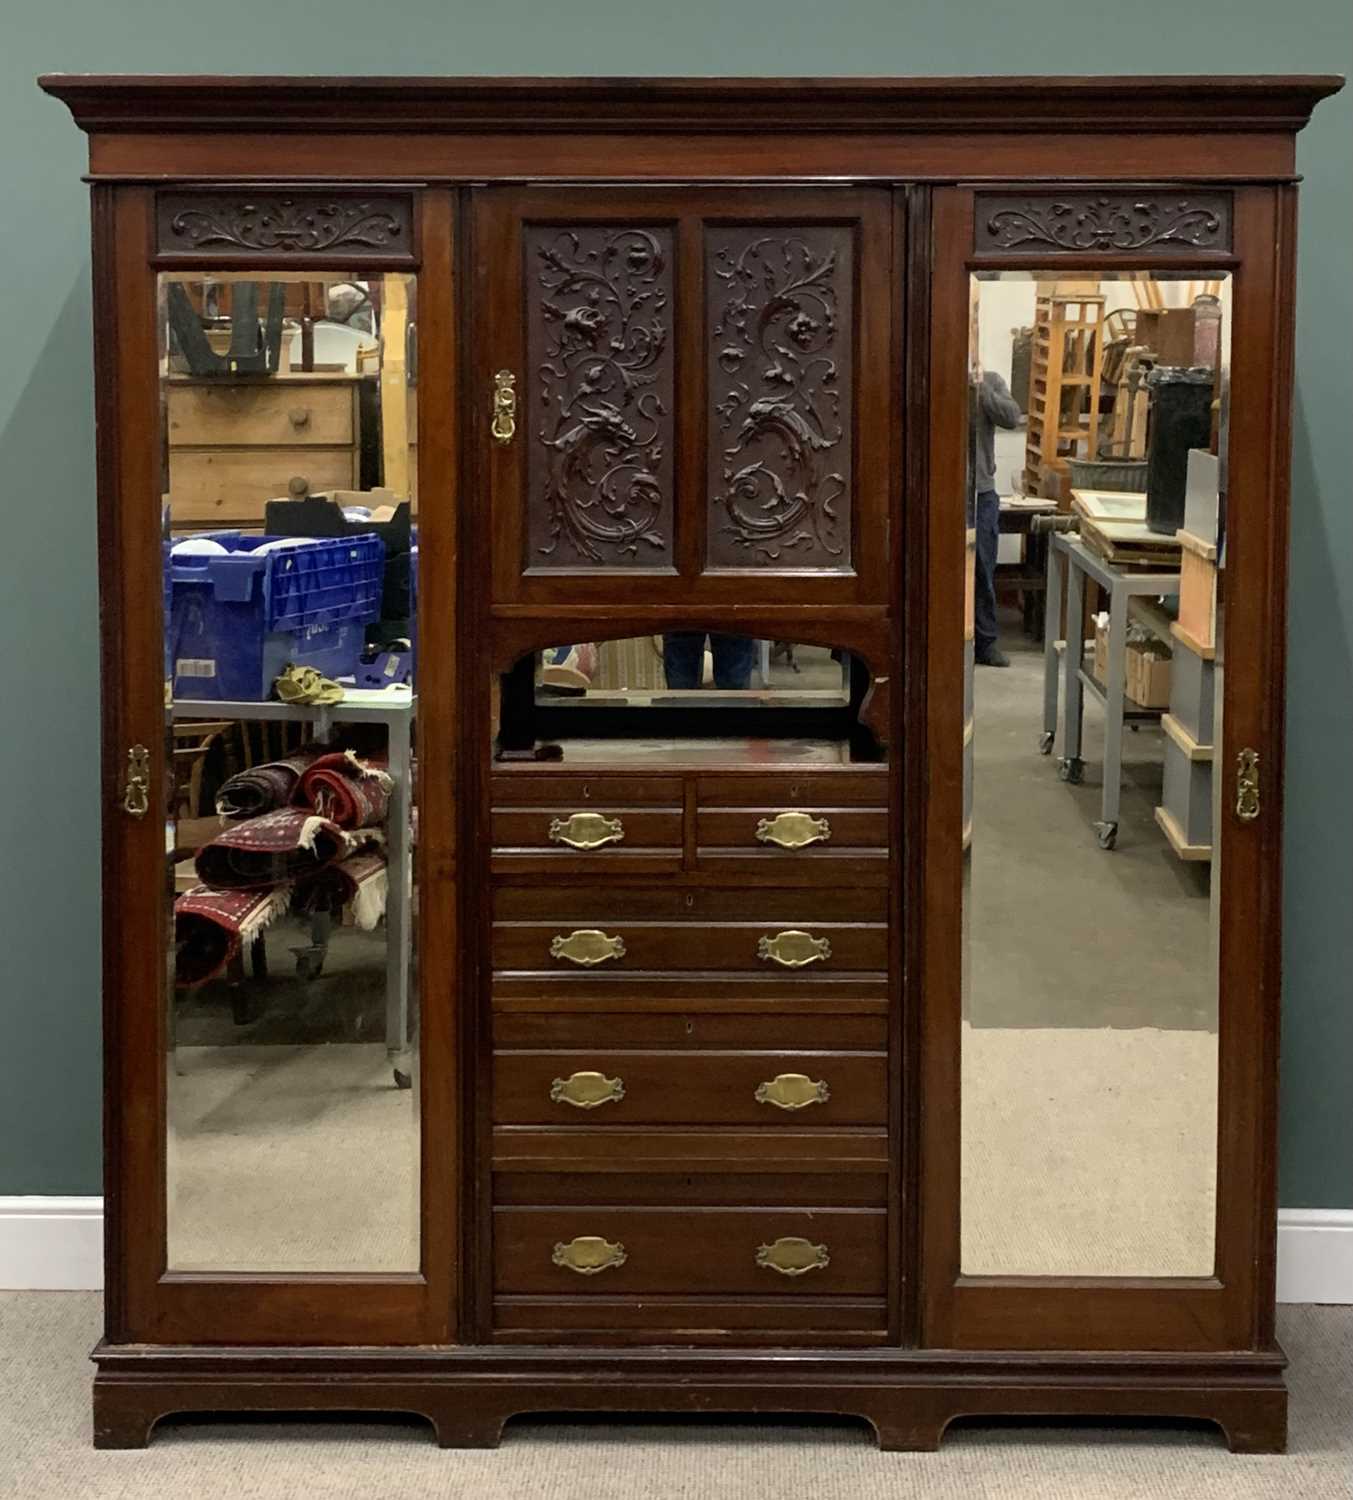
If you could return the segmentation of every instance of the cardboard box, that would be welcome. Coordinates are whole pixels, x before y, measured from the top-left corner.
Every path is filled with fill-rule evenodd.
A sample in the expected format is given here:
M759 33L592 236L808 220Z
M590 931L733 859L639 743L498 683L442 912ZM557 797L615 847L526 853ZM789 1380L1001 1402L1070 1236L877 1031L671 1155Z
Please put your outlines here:
M1137 707L1166 709L1170 704L1171 658L1169 647L1163 642L1152 639L1144 641L1129 640L1126 646L1124 692ZM1093 676L1103 687L1108 684L1108 615L1096 616L1093 655Z
M1125 686L1126 696L1140 707L1166 709L1170 700L1171 660L1168 648L1161 641L1129 642L1126 649Z

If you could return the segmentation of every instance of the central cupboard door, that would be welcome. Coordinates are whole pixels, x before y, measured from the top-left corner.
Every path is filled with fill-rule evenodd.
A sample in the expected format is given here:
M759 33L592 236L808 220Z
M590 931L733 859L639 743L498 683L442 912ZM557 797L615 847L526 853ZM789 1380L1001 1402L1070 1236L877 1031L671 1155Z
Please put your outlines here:
M887 189L485 189L476 196L474 222L478 336L476 450L485 456L492 509L494 600L500 603L886 603L888 495L896 458L889 419L896 382L893 218Z

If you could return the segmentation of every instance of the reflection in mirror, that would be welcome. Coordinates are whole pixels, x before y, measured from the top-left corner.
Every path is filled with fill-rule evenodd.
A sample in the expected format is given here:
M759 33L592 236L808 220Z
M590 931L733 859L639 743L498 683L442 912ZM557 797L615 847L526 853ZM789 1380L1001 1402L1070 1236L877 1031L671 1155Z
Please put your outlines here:
M552 646L522 659L500 679L494 694L495 753L501 758L695 759L709 761L747 756L867 761L884 759L879 734L883 721L881 696L873 693L868 670L860 659L842 648L682 628L649 636Z
M176 1271L415 1272L420 1264L413 862L417 562L415 280L272 272L160 277L166 715L173 777L165 828L170 945L167 1159L168 1266Z
M1213 758L1220 755L1230 281L1162 273L1110 274L985 273L971 279L965 637L963 644L965 801L964 1002L962 1069L962 1272L975 1275L1210 1276L1214 1269L1218 1064L1217 892L1221 820L1214 807Z

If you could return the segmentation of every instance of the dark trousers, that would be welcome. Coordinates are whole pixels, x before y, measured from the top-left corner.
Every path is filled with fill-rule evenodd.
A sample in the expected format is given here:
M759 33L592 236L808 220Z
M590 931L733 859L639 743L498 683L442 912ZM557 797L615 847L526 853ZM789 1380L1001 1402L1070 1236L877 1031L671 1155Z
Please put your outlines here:
M749 686L756 646L755 639L739 635L713 633L709 635L712 650L714 686L721 689L744 689ZM663 660L667 686L671 689L698 688L701 680L705 632L674 632L663 636Z
M976 493L975 501L976 558L975 565L974 634L976 651L979 656L996 645L997 639L995 576L999 543L999 494L989 490Z

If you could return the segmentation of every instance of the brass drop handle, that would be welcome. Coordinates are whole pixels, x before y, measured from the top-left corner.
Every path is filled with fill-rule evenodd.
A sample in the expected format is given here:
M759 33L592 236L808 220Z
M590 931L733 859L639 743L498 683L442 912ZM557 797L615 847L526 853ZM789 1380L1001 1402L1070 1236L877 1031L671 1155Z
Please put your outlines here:
M1239 751L1237 758L1237 776L1236 815L1241 821L1250 822L1258 818L1261 810L1259 775L1259 756L1257 750L1246 748Z
M516 430L516 411L515 374L506 370L500 370L493 377L493 396L491 426L492 437L501 445L508 445L513 441Z
M623 1243L610 1242L599 1236L579 1236L568 1242L557 1242L553 1247L552 1264L582 1275L595 1275L605 1270L622 1266L627 1258Z
M580 1109L592 1109L604 1104L623 1100L625 1096L624 1080L619 1077L609 1078L597 1071L576 1071L566 1079L557 1077L551 1082L550 1095L551 1102L567 1104Z
M291 409L288 413L289 421L293 427L299 429L308 425L310 421L310 412L308 408L298 407Z
M778 1238L769 1244L761 1244L756 1253L756 1265L786 1276L796 1277L817 1269L826 1269L830 1263L830 1255L825 1244L816 1244L802 1237L791 1236Z
M550 840L577 850L587 851L622 841L624 837L623 821L618 818L608 818L593 812L575 812L565 819L555 818L549 823L548 835Z
M800 1073L781 1073L771 1080L760 1083L755 1090L754 1097L757 1103L768 1104L787 1111L799 1110L814 1104L826 1104L830 1098L830 1090L826 1081L815 1081Z
M796 810L778 812L772 819L759 819L755 831L758 841L772 844L788 850L796 850L815 843L828 841L831 836L830 822L825 818L817 818L808 813Z
M772 936L762 936L758 942L758 957L788 968L797 968L828 959L831 955L831 944L828 938L817 938L806 932L798 930L786 930Z
M591 967L611 959L621 959L627 951L622 937L608 935L597 929L578 929L566 935L557 935L551 940L550 953L552 957L566 960L580 966Z
M130 816L139 819L146 815L150 806L150 751L143 745L137 744L127 751L128 764L122 806Z

